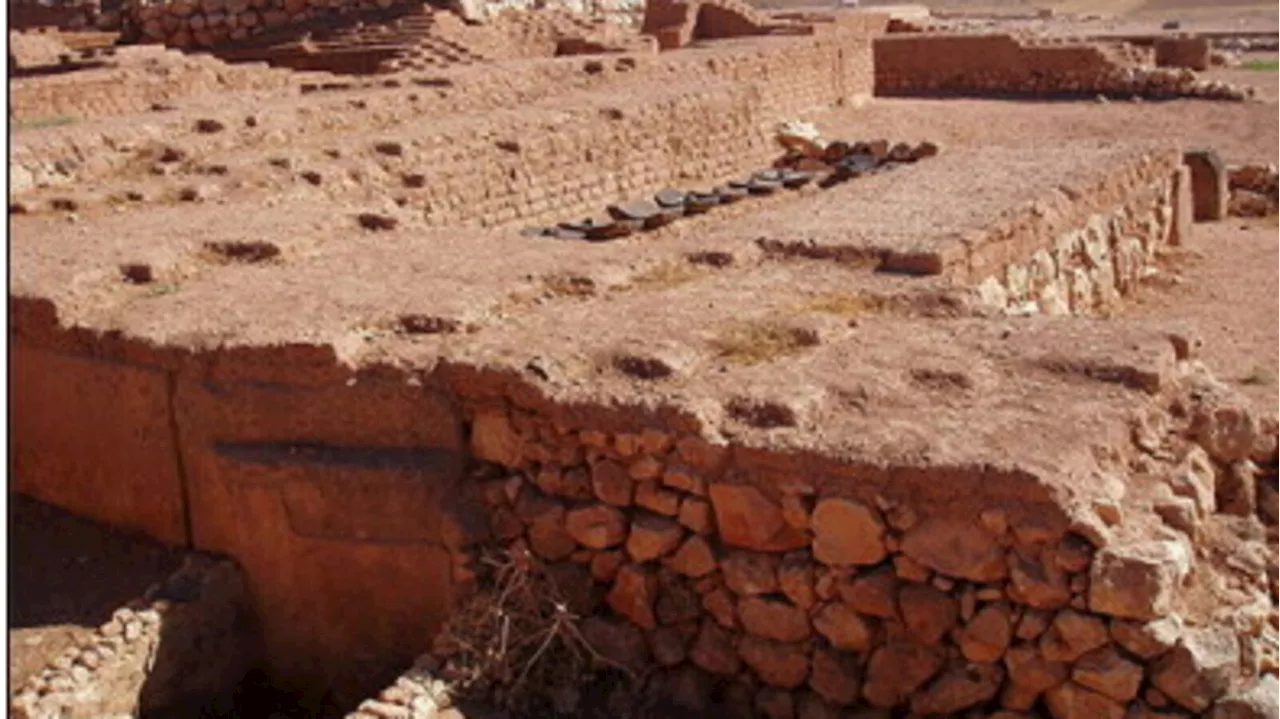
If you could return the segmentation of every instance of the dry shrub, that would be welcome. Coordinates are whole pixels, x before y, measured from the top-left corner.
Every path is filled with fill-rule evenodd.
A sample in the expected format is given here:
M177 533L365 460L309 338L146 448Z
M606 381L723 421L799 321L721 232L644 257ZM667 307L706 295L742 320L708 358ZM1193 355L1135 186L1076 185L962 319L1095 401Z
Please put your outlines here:
M544 564L527 552L490 550L481 555L476 589L456 610L440 634L433 650L440 676L451 685L455 698L505 708L517 716L545 716L574 713L580 698L579 689L598 668L624 670L593 649L578 628L582 617L571 611L570 589L559 586Z
M816 332L805 328L793 327L770 321L742 322L728 328L712 341L712 346L719 358L738 364L755 364L794 354L817 345L820 341Z

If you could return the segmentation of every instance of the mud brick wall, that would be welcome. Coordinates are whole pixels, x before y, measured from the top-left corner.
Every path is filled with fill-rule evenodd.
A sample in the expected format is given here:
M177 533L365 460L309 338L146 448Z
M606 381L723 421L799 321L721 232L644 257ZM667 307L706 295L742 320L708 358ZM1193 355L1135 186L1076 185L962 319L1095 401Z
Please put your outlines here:
M876 94L901 95L938 93L1030 95L1034 96L1111 95L1161 97L1190 96L1233 100L1244 99L1248 91L1221 83L1200 81L1187 69L1143 67L1134 62L1142 58L1099 43L1069 44L1026 43L1010 35L895 34L875 40Z
M1158 251L1181 243L1192 220L1189 176L1177 151L1172 149L1149 154L1113 171L1086 187L1065 187L1033 202L1020 213L985 231L980 256L971 261L967 276L987 302L1012 312L1056 314L1093 314L1113 308L1136 286L1144 271L1153 265Z
M460 120L458 131L447 129L415 143L423 150L410 150L388 162L389 180L433 166L432 182L419 190L398 189L414 204L422 203L429 221L439 225L475 224L489 226L521 221L570 219L576 213L600 212L605 205L675 184L710 183L772 159L779 152L771 133L783 119L871 94L870 44L834 38L818 42L781 42L760 50L696 53L635 71L635 87L621 86L614 94L599 93L590 101L536 114L528 110L488 113L482 126L470 119ZM655 71L667 78L659 88L646 83ZM619 66L634 59L584 61ZM563 128L552 134L539 131L548 126Z
M1035 489L995 470L869 468L714 444L668 428L575 423L570 415L490 402L470 403L472 453L495 464L493 472L475 481L488 508L490 532L507 551L545 563L587 616L581 633L613 663L639 671L654 670L649 691L707 710L709 697L719 696L731 716L834 717L850 706L906 710L917 716L980 711L1045 712L1056 718L1141 716L1158 710L1203 713L1229 688L1228 674L1257 672L1241 665L1242 640L1229 626L1185 626L1170 613L1174 593L1193 562L1189 545L1165 539L1095 546L1101 535L1087 525L1072 521Z

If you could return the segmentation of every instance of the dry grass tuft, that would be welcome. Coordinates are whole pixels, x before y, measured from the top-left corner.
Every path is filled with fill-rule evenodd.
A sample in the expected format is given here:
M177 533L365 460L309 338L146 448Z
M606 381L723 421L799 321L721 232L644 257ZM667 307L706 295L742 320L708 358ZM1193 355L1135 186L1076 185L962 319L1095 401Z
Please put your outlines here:
M1275 71L1280 70L1280 60L1268 59L1257 59L1243 63L1240 67L1245 70L1262 71Z
M1240 384L1251 386L1268 386L1276 383L1276 377L1274 371L1262 366L1257 366L1253 368L1249 374L1239 380Z
M831 293L818 296L800 306L799 311L804 312L819 312L846 317L850 317L883 312L889 307L890 301L884 297L871 295L850 293Z
M803 349L815 346L820 342L817 333L812 330L787 326L776 322L759 321L740 324L729 328L711 343L719 358L739 364L754 364L797 353Z
M440 663L440 676L452 686L455 697L476 700L511 711L515 716L547 716L571 707L555 706L562 703L575 704L579 688L595 668L602 666L620 668L596 651L579 630L580 617L571 610L570 590L560 586L539 560L526 551L520 553L492 550L482 556L476 590L454 613L436 640L433 654Z
M568 296L585 297L594 295L596 291L596 283L591 278L578 276L560 275L551 275L543 278L542 283L544 291L553 296Z
M15 131L30 130L66 126L76 122L77 118L70 116L47 116L15 121L11 120L10 125L11 131Z
M630 278L624 287L630 288L656 289L673 287L693 281L709 273L705 268L693 265L686 262L664 262L653 266Z

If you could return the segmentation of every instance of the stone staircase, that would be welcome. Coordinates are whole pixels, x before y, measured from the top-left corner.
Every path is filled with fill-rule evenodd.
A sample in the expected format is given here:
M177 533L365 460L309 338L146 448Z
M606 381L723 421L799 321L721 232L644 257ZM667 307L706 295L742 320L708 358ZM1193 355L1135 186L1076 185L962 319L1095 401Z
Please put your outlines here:
M483 62L492 58L461 41L445 36L440 32L441 21L455 19L448 13L422 5L407 10L366 12L339 20L326 19L259 36L250 41L226 45L211 50L215 55L229 62L260 61L274 66L294 69L323 71L339 74L378 74L407 69L437 69L448 66Z

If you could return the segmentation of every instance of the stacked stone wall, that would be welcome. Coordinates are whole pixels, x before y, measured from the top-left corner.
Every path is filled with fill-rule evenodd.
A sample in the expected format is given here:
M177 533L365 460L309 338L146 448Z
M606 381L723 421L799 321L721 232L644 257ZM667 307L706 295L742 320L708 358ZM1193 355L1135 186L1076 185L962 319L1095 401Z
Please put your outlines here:
M1158 253L1183 241L1192 217L1188 174L1177 152L1169 150L1145 156L1086 187L1064 187L1051 197L1038 200L1020 214L986 231L988 241L981 243L985 256L971 262L968 276L988 303L1014 313L1077 314L1100 314L1115 309L1155 264Z
M232 561L190 556L173 576L120 609L82 644L70 647L52 664L13 690L9 716L21 719L49 719L73 717L88 719L123 719L140 715L197 716L203 711L225 714L232 708L234 688L260 659L252 610L242 574Z
M1177 594L1196 564L1189 535L1122 539L1105 525L1118 523L1119 506L1100 506L1093 522L1067 516L1031 478L982 468L884 469L714 444L667 427L581 425L559 412L547 416L519 402L503 403L467 401L473 456L493 464L472 477L487 508L489 534L510 555L545 564L585 618L581 633L611 664L651 673L647 691L704 712L714 704L738 717L838 717L847 708L911 711L913 715L1136 717L1204 715L1230 690L1250 691L1259 670L1274 673L1274 650L1254 641L1268 617L1267 599L1242 622L1192 626L1179 619ZM440 685L418 677L431 702L443 702ZM420 694L402 687L385 699L415 701ZM1233 716L1229 697L1214 716ZM1196 523L1223 509L1210 506Z

